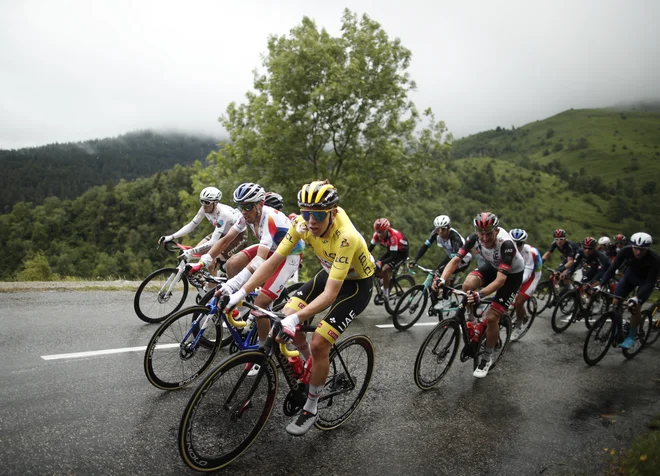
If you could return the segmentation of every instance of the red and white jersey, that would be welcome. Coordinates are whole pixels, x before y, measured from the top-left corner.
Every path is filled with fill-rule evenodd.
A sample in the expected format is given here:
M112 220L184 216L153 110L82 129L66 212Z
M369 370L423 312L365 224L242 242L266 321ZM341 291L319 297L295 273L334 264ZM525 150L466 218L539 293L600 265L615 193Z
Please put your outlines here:
M249 227L252 231L259 241L259 245L268 248L270 252L274 252L290 228L291 222L285 214L271 207L263 205L260 219L255 224L249 224L241 214L240 219L232 226L239 232L243 232ZM290 254L297 254L301 253L304 247L304 243L301 240L294 248Z
M408 249L408 242L406 238L403 233L395 229L390 228L386 237L382 240L379 239L378 233L374 233L370 244L374 245L379 244L385 247L389 250L393 252L402 251Z

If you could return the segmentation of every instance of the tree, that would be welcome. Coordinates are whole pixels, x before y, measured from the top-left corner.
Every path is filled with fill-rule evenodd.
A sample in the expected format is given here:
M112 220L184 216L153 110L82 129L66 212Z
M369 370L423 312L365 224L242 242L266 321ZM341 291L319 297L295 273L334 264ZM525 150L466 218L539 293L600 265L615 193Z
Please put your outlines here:
M404 187L435 162L448 160L450 138L442 121L437 122L429 109L424 115L428 121L425 128L419 127L422 117L407 96L416 87L406 71L410 63L412 53L397 39L391 40L380 25L365 15L360 18L346 9L342 19L341 37L333 37L307 17L286 36L270 36L268 42L268 51L261 61L266 73L254 72L254 92L247 92L245 104L231 103L220 121L229 133L231 141L209 157L215 168L200 170L196 179L235 186L239 181L253 180L268 188L277 187L287 203L295 203L295 194L302 184L311 180L327 178L339 188L342 204L359 203L364 207L376 206L393 189Z

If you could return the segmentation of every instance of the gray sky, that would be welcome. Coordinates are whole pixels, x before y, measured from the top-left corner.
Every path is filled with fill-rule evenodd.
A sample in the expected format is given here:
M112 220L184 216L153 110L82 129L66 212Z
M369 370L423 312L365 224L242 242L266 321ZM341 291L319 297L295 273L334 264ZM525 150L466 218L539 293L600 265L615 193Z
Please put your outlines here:
M167 128L208 133L220 138L223 131L217 120L230 101L244 102L244 94L252 87L252 69L260 67L260 54L266 52L268 34L285 34L306 15L337 36L344 6L379 21L390 37L399 37L414 56L409 72L419 87L412 97L420 111L429 106L457 137L501 126L509 128L550 116L568 108L603 107L624 101L660 97L660 1L555 0L541 1L348 0L343 4L305 0L251 1L189 0L109 0L0 0L0 148L14 148L115 136L137 129Z

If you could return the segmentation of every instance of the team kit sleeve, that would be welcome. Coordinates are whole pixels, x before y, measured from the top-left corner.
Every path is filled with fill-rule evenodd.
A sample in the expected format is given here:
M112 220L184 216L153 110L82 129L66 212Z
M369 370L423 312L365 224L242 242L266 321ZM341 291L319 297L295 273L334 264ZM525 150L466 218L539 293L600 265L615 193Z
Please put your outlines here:
M478 238L476 233L471 233L465 241L464 245L458 250L457 255L462 260L474 246L476 243Z
M334 250L335 256L329 275L329 279L340 281L344 281L350 269L355 254L358 248L359 241L357 237L348 233L343 235L338 239Z
M498 271L506 275L508 275L509 272L513 263L513 260L517 252L517 248L514 242L510 240L505 240L502 244L500 248L501 256L500 265L499 263Z
M299 214L293 221L284 237L280 242L275 252L283 256L288 256L302 238L302 230L306 229L306 224Z

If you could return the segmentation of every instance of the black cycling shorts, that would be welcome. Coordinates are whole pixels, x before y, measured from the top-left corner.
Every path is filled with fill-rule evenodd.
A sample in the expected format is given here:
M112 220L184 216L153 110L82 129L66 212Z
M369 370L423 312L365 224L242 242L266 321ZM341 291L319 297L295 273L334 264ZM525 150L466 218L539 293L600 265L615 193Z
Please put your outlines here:
M623 299L632 291L639 286L637 294L640 306L649 298L653 292L655 283L639 276L632 272L631 268L628 267L620 281L618 282L614 295Z
M372 292L373 279L371 277L355 280L345 280L337 296L325 318L319 323L315 332L319 334L332 344L336 341L354 319L366 308L370 301ZM297 290L287 304L286 307L296 310L302 309L322 293L325 288L329 274L322 269L316 275Z
M490 308L501 314L506 312L512 303L516 293L522 284L523 272L508 274L505 283L497 290ZM497 276L498 270L492 264L487 263L470 272L470 275L474 275L480 278L482 288L493 282Z

